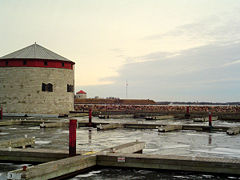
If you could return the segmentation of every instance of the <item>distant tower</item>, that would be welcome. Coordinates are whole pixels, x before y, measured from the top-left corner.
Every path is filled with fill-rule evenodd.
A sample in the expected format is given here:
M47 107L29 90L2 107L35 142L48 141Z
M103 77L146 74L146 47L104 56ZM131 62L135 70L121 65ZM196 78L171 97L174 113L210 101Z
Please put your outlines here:
M81 99L86 99L87 97L87 93L85 91L81 90L76 93L76 98Z
M128 81L126 79L126 98L128 98Z

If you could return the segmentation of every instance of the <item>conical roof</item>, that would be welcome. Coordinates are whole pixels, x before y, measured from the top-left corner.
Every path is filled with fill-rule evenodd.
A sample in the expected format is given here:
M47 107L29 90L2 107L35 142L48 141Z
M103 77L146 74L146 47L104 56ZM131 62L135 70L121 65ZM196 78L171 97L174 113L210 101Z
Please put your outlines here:
M85 91L81 90L76 93L77 94L87 94Z
M59 60L71 62L70 60L51 51L35 43L33 44L22 49L21 49L9 54L2 57L0 59L38 59L55 60Z

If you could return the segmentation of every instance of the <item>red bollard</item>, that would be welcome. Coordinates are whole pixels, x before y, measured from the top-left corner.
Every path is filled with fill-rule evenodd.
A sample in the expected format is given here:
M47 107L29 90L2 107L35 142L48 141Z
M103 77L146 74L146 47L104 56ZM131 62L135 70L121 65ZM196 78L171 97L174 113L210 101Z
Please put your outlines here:
M186 114L189 114L189 107L188 105L186 112Z
M209 114L209 126L212 127L212 115L210 111Z
M185 114L185 118L188 119L190 118L190 115L189 106L187 106L186 113Z
M75 156L76 154L76 134L77 120L73 119L71 119L69 125L69 156L72 157L70 156Z
M89 109L89 120L88 127L92 127L92 109Z
M26 171L27 170L27 166L24 165L22 168L23 171Z
M1 121L3 118L3 110L1 106L0 111Z

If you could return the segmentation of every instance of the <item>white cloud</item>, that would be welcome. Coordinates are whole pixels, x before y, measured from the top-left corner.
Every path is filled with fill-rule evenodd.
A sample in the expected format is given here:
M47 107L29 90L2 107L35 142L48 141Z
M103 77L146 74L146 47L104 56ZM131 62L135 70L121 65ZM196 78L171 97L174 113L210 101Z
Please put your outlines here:
M223 67L227 66L231 66L237 64L239 64L240 62L240 60L234 60L234 61L227 63L223 64Z

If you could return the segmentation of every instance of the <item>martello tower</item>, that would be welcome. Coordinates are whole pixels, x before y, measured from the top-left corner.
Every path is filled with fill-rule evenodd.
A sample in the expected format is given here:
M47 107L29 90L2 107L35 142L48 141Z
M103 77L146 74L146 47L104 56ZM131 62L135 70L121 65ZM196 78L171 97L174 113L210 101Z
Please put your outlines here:
M74 62L67 59L35 43L35 44L29 46L9 54L0 58L0 104L3 108L3 112L7 115L59 115L67 114L74 109Z

